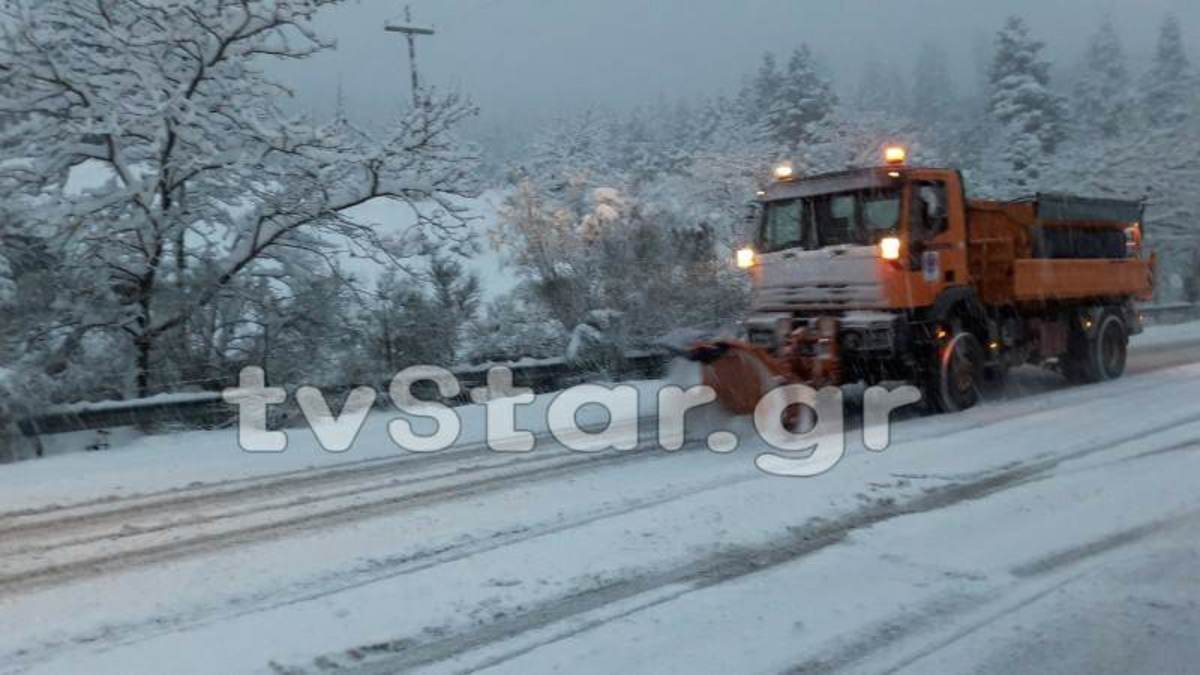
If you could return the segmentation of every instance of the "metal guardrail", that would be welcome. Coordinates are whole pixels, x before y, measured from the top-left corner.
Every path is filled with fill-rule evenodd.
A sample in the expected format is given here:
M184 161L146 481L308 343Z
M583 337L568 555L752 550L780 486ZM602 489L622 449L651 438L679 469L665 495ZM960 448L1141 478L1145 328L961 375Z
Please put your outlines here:
M1138 310L1145 322L1154 325L1161 325L1179 323L1200 319L1200 304L1181 302L1171 303L1150 304L1138 306Z
M128 400L73 404L54 407L41 414L19 420L17 426L22 434L33 437L50 434L128 426L178 425L201 428L216 428L233 422L237 409L224 401L220 392L198 392ZM460 382L461 394L444 402L453 406L469 403L471 390L486 386L488 370L502 365L512 370L514 386L530 388L539 393L563 388L599 376L616 380L653 378L661 375L669 357L659 353L629 354L614 363L583 366L556 359L529 362L497 363L485 366L451 369ZM439 398L431 382L418 382L413 387L415 395L427 401ZM345 397L351 386L327 388L326 394L334 398ZM386 392L388 382L378 388ZM381 402L388 403L389 399L382 397Z

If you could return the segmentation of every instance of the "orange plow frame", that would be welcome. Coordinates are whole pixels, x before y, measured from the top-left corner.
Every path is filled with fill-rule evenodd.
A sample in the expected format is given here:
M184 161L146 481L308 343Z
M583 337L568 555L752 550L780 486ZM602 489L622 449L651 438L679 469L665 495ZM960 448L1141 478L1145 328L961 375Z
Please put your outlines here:
M800 383L815 388L841 385L841 366L837 343L838 323L828 318L820 329L799 328L793 331L777 355L760 346L738 340L723 340L695 344L687 353L688 358L700 364L703 384L715 390L719 404L735 416L752 414L763 397L779 386Z

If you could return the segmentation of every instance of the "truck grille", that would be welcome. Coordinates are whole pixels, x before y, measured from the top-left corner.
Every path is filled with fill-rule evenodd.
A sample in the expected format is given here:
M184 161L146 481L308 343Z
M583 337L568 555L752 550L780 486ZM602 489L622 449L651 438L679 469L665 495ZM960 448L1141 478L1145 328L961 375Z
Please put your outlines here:
M882 293L882 287L876 283L851 284L847 283L814 283L810 284L796 284L762 287L756 292L753 302L753 310L758 311L788 311L800 309L880 309L886 306Z

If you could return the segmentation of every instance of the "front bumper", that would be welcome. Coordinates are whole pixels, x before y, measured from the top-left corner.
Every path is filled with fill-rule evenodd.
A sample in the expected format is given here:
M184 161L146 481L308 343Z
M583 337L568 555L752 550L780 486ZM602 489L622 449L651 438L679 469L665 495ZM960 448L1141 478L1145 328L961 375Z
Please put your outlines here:
M783 313L765 313L750 317L743 324L748 342L774 353L787 344L790 336L799 329L815 334L827 332L821 329L822 323L831 320L836 321L836 333L839 350L846 355L870 355L885 356L898 353L904 349L904 335L902 317L899 313L868 311L860 311L814 316L795 316Z

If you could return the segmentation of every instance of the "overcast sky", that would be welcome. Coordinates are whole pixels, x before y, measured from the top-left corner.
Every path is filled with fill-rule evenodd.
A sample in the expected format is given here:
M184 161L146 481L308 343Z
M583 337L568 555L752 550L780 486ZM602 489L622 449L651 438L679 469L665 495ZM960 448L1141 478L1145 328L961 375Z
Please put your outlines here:
M754 66L764 49L787 51L805 41L844 84L856 82L866 60L894 61L903 72L910 72L916 46L927 40L939 41L952 57L954 72L967 86L996 29L1011 12L1025 16L1062 69L1073 65L1104 13L1113 17L1131 58L1148 59L1162 17L1169 11L1181 17L1192 61L1200 61L1200 1L1196 0L611 0L413 0L414 22L435 26L438 35L420 40L418 58L424 75L435 84L459 88L480 104L488 125L502 125L509 120L543 119L561 110L596 105L620 108L660 97L671 99L729 91ZM385 20L402 15L402 0L352 0L323 14L318 23L324 34L340 41L337 51L286 69L286 77L298 87L301 104L322 115L332 112L339 81L357 118L378 119L408 98L407 62L401 37L381 30Z

